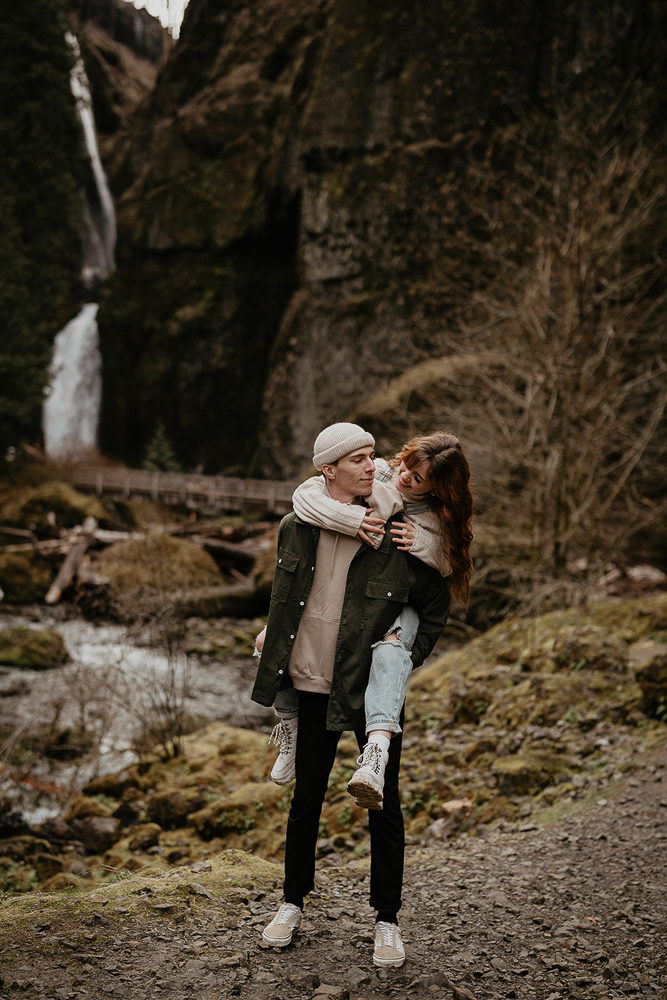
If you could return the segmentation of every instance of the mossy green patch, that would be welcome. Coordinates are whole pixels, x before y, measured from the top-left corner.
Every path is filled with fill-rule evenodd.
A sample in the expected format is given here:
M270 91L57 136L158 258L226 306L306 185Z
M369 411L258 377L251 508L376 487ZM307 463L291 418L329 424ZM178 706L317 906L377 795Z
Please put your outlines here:
M101 523L110 522L109 513L96 498L82 494L68 483L48 481L32 488L23 489L10 493L0 508L0 523L25 527L46 525L48 515L55 515L55 527L70 528L82 523L86 517L91 516Z
M4 600L11 604L28 604L42 601L48 591L53 575L53 569L51 563L33 551L0 553L0 585L4 593Z
M39 670L57 667L65 663L69 658L62 636L55 629L32 629L25 627L15 627L0 632L0 663L11 666Z
M26 932L37 923L50 925L53 943L42 947L57 950L60 936L86 950L91 942L85 937L85 921L102 915L115 927L126 921L140 928L148 917L164 919L168 924L173 920L182 920L186 910L198 906L214 907L221 914L238 910L248 899L248 886L269 891L277 886L281 873L276 865L240 850L224 850L207 858L211 868L193 875L189 869L179 868L167 872L161 862L137 872L125 874L115 882L108 882L91 890L80 888L83 882L70 876L59 880L63 891L34 894L23 893L0 901L0 935L5 944L25 941ZM191 884L202 886L210 896L200 894Z
M193 544L162 533L148 534L144 539L133 539L112 545L98 556L94 564L97 572L110 579L114 589L121 593L142 590L164 593L185 589L219 585L223 583L223 578L215 562L210 555Z

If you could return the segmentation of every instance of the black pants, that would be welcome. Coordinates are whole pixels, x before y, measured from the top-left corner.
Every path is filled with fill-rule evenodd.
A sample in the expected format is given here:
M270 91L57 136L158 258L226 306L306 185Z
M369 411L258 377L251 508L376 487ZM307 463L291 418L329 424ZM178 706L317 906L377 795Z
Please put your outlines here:
M296 761L296 784L287 825L284 892L287 898L301 898L314 888L315 855L321 811L341 732L326 730L328 695L299 692L299 716ZM404 830L398 786L402 738L400 733L391 739L385 775L383 811L369 810L371 859L370 906L385 912L396 912L400 908L404 860ZM364 732L355 732L361 750L368 740Z

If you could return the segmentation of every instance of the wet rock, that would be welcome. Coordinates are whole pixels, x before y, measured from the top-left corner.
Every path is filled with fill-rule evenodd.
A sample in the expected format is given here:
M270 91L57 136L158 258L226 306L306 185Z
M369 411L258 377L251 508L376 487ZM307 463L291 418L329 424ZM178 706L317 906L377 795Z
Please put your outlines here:
M109 817L111 811L99 802L84 795L76 795L71 798L69 802L63 818L66 823L73 825L73 821L82 819L86 817Z
M456 676L451 679L449 703L449 710L455 723L477 723L484 714L492 701L492 694L480 685L467 682L461 677Z
M121 802L120 806L111 814L119 820L124 827L133 826L139 823L144 819L146 811L146 802L142 797L137 797ZM135 793L139 796L141 793Z
M145 787L136 767L129 767L115 774L107 775L96 779L86 784L82 790L83 794L88 796L103 795L119 799L125 795L129 789L141 789Z
M623 673L627 671L628 657L628 646L624 641L601 627L589 624L568 626L559 630L556 635L553 648L553 661L560 669L591 669L609 672Z
M157 845L159 836L163 829L156 823L149 823L137 829L128 845L131 851L137 850L146 851L153 846Z
M189 815L198 811L205 804L205 795L199 790L168 789L154 795L150 800L146 813L148 820L159 824L162 829L170 829L186 825Z
M118 820L110 816L87 816L81 819L74 820L71 825L75 835L83 844L89 854L102 854L110 848L117 838L117 833L120 825Z
M658 718L664 718L667 711L667 654L661 653L642 663L636 671L636 678L641 688L643 697L642 708L646 714Z
M32 859L32 863L40 880L44 882L56 874L63 871L65 867L63 860L55 855L43 853L39 853Z
M33 629L21 626L0 631L0 663L19 668L42 670L58 667L67 662L69 658L62 636L53 629Z
M106 868L119 871L123 870L128 871L139 871L146 865L141 860L130 853L125 851L116 850L108 851L104 856L104 864Z
M51 845L46 841L33 836L23 836L19 835L4 839L2 843L2 854L8 857L15 861L22 861L27 858L31 858L40 853L52 853Z
M57 818L48 818L39 828L39 832L50 841L61 842L66 842L74 838L71 828L63 819Z
M29 835L33 832L24 819L21 811L12 811L0 816L0 839Z

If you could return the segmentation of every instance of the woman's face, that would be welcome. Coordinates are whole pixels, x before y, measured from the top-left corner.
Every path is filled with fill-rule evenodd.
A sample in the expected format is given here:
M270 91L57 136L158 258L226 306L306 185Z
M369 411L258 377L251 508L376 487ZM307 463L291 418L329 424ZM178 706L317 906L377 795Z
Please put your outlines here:
M429 475L429 466L427 461L423 460L420 464L412 468L408 468L403 460L400 464L396 484L399 491L403 493L410 493L414 495L425 495L429 493L432 485Z

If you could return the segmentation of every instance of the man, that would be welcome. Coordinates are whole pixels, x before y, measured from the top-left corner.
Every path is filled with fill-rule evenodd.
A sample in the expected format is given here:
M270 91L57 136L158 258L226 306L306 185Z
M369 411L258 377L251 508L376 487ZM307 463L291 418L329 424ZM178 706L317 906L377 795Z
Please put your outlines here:
M420 623L411 654L417 668L431 651L445 625L449 608L449 586L439 573L397 548L390 531L393 523L402 521L402 501L389 487L374 480L374 438L356 424L337 423L323 430L314 444L314 466L322 471L330 495L339 502L372 506L376 515L386 521L385 534L377 550L339 532L318 529L300 520L293 512L283 519L279 531L277 564L262 655L252 697L259 705L272 705L279 690L292 686L299 692L299 720L296 753L296 784L287 826L284 892L285 902L263 933L264 942L279 947L289 944L301 921L304 895L313 890L316 846L320 814L341 732L354 729L360 748L366 744L364 698L370 670L373 644L383 639L406 603L418 610ZM377 910L374 964L401 966L406 957L396 921L400 907L404 856L404 834L398 787L402 737L391 738L385 774L383 810L369 813L371 848L370 905Z

